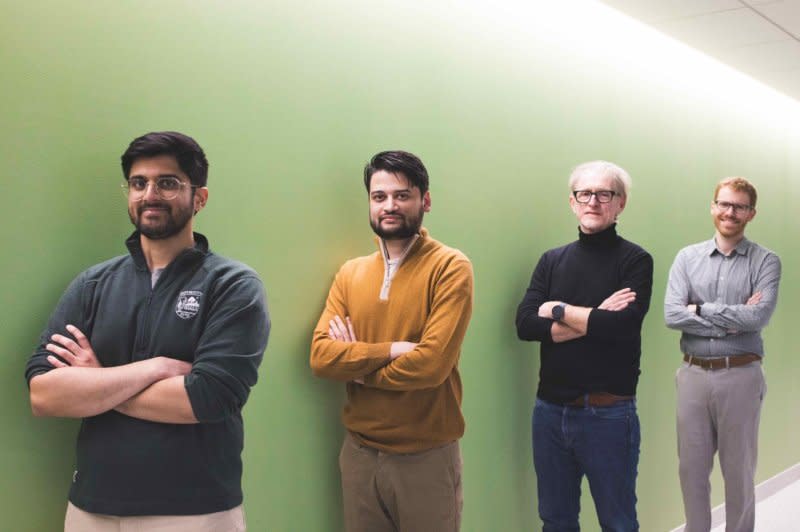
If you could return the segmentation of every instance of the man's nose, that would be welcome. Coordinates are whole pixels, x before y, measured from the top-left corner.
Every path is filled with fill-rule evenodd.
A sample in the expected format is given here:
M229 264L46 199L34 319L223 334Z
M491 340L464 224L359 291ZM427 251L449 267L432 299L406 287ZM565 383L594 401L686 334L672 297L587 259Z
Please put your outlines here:
M141 198L147 201L155 200L160 198L157 183L156 181L148 181L144 192Z

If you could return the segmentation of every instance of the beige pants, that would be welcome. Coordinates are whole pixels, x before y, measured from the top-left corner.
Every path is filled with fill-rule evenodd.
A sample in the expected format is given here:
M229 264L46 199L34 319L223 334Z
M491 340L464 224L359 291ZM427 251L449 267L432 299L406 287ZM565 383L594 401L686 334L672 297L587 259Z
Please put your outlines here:
M411 454L390 454L361 445L348 433L345 437L339 459L342 479L345 527L348 532L454 532L459 531L463 504L461 478L462 463L458 442L453 442L442 447Z
M68 503L64 528L65 532L244 532L246 528L244 514L242 505L226 511L197 515L159 516L127 516L123 517L90 513Z

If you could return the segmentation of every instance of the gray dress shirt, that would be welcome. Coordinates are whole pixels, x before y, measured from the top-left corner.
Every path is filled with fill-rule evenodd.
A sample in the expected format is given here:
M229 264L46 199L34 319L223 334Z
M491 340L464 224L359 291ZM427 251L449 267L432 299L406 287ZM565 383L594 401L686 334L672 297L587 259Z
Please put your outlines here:
M682 331L680 345L682 353L699 357L716 357L741 355L751 353L763 356L764 352L761 331L767 324L776 306L781 270L780 260L776 254L744 238L728 256L721 253L713 239L686 247L679 252L670 270L664 305L666 326ZM756 292L762 292L761 301L754 305L746 305L747 300ZM686 308L692 304L702 304L700 316Z

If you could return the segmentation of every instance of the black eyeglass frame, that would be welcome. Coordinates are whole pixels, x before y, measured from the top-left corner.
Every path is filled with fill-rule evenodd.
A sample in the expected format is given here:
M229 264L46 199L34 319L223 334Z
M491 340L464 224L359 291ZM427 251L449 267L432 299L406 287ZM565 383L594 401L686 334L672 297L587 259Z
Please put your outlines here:
M745 214L749 212L753 209L752 205L739 204L725 201L714 200L713 204L714 203L717 208L724 212L732 208L734 214Z
M605 204L610 203L615 196L619 195L616 191L610 190L600 190L596 191L584 190L574 190L572 193L576 201L581 204L586 204L590 203L593 196L597 199L598 203ZM588 194L587 198L583 200L579 199L579 194ZM604 200L602 194L609 194L608 198Z

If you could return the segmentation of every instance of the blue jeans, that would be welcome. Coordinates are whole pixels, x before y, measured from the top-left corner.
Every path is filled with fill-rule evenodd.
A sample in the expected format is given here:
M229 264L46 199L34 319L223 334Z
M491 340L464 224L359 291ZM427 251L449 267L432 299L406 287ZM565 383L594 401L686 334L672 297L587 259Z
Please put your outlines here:
M543 532L579 531L579 514L582 477L586 475L593 498L602 531L626 532L638 531L635 488L640 445L640 426L634 400L622 401L608 407L575 407L559 405L537 399L532 420L533 455L538 484L539 513L543 523Z

